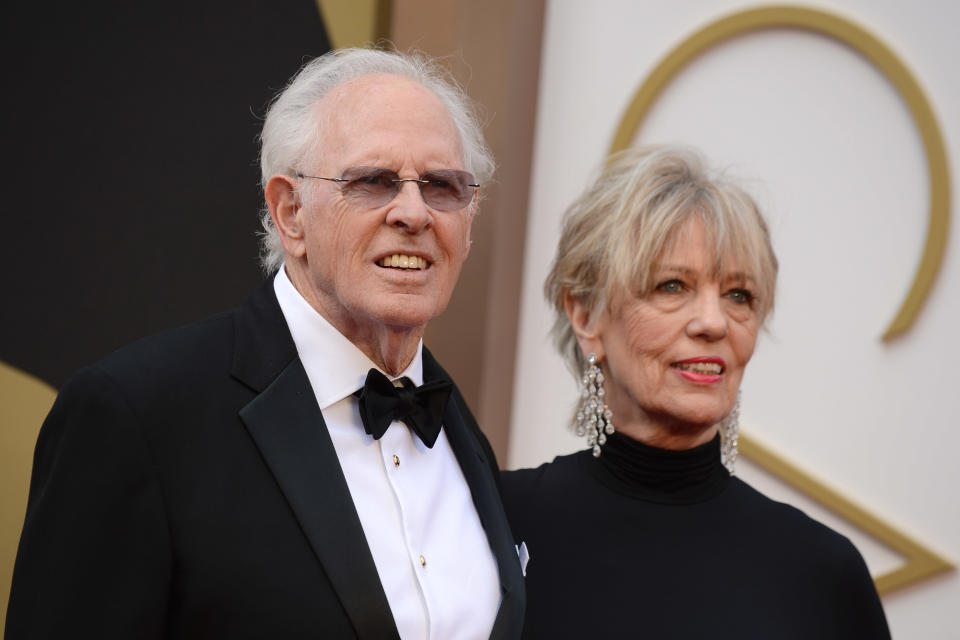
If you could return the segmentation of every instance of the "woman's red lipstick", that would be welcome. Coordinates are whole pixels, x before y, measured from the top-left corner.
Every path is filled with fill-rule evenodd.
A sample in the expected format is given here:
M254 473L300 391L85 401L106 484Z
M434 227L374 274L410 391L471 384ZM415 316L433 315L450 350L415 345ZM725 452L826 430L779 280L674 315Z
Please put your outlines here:
M702 356L681 360L671 363L671 367L679 376L688 381L698 384L714 384L721 381L726 368L726 363L722 358L709 356Z

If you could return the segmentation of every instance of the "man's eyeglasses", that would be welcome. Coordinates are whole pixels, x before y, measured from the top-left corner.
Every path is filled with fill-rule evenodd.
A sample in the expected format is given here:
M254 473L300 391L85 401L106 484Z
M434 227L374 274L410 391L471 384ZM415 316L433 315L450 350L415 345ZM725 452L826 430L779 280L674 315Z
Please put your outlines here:
M382 168L361 166L347 169L340 178L313 176L297 173L295 177L324 180L341 183L341 190L344 198L356 206L364 208L379 208L389 203L407 181L416 183L427 206L439 211L452 211L465 208L471 201L479 185L469 172L457 170L434 170L426 172L418 178L402 178L394 171Z

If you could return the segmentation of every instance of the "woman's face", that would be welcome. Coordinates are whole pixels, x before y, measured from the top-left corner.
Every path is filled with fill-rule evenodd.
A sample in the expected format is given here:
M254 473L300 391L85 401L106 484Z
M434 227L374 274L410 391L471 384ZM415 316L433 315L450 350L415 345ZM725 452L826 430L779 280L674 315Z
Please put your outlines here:
M650 444L671 448L693 446L714 437L714 425L728 415L735 402L745 367L752 354L760 324L753 293L757 289L753 274L741 272L735 262L727 273L712 274L713 261L701 221L697 217L684 224L656 263L653 293L641 298L630 295L618 301L579 334L584 352L595 351L602 359L607 404L611 408L617 429Z

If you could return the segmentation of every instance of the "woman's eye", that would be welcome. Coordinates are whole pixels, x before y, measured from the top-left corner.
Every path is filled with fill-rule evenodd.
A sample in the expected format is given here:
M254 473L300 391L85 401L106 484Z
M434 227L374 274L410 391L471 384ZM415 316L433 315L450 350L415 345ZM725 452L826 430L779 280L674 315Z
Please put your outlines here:
M659 291L670 293L678 293L682 292L683 288L683 283L679 280L673 279L675 280L669 280L659 284L656 288Z
M740 304L748 304L752 302L755 296L749 290L743 289L732 289L728 294L731 300Z

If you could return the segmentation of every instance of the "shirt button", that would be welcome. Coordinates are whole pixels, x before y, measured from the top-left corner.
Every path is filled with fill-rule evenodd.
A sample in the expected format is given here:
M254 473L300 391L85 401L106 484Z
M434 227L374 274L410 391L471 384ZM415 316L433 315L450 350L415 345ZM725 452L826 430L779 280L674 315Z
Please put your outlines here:
M394 467L397 468L400 466L400 462L399 457L395 454L392 456Z
M426 560L424 556L422 555L421 554L419 558L421 566L425 568L426 564Z

